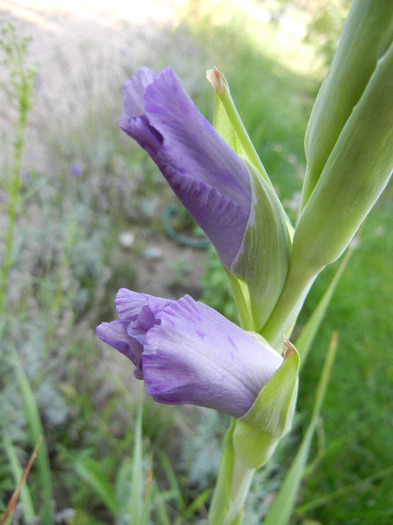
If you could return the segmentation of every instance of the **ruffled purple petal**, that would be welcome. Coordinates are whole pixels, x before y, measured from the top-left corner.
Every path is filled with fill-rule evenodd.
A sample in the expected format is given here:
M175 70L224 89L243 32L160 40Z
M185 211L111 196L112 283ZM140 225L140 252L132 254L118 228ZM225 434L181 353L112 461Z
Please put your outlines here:
M133 78L129 81L124 83L123 87L124 99L124 112L121 118L124 119L124 126L130 118L145 115L144 102L144 94L146 87L157 79L157 75L148 68L146 67L141 67ZM123 122L121 119L121 125Z
M135 292L124 288L122 288L117 292L115 301L117 313L120 319L135 319L140 313L144 306L148 306L152 313L155 314L162 310L166 306L174 302L173 300L152 296L148 294Z
M136 367L134 374L139 379L144 379L147 394L152 395L156 401L167 404L192 404L215 409L235 417L241 417L249 410L263 386L267 383L282 363L282 357L262 344L248 333L211 308L186 296L176 301L164 299L121 289L116 296L116 305L121 320L102 324L97 327L97 336L128 357Z
M106 343L111 346L130 359L136 367L136 371L135 374L137 378L141 378L137 370L141 370L141 358L143 347L135 338L129 336L127 332L129 321L119 320L108 323L101 323L96 329L96 333L99 338Z
M250 214L251 204L251 187L250 178L246 165L221 137L201 114L185 91L171 68L167 68L157 76L146 68L141 68L135 77L124 84L124 111L120 121L120 127L140 144L154 160L179 198L211 240L224 265L229 269L241 247Z
M190 296L186 296L175 303L169 306L156 316L161 322L148 331L142 357L142 363L146 392L159 402L167 404L193 404L215 409L235 417L240 417L246 413L252 405L261 389L269 380L282 363L282 357L262 345L249 334L204 304L194 301Z

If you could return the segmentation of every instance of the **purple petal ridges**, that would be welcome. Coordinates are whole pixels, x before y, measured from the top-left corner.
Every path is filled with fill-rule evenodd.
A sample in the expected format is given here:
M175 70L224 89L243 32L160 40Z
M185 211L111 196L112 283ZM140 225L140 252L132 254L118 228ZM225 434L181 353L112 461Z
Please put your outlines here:
M222 262L229 270L241 248L251 212L252 191L250 177L247 167L241 159L220 136L202 115L185 91L172 69L168 68L157 75L144 66L136 75L124 84L124 109L120 121L120 127L143 147L153 159L180 200L213 243Z
M128 357L136 367L135 374L138 379L144 379L146 392L159 402L167 404L194 404L215 409L235 417L241 417L251 408L260 391L281 365L283 357L211 308L186 296L176 301L168 300L122 289L117 294L116 303L119 320L97 326L98 337Z

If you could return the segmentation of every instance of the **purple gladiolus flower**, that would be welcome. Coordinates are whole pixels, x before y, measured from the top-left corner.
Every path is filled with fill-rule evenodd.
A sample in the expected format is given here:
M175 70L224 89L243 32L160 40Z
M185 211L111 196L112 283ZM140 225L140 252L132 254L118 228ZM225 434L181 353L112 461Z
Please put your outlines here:
M283 361L282 357L242 329L205 304L195 301L187 295L177 301L154 297L121 288L117 293L116 304L119 320L100 324L97 328L98 337L128 357L136 365L135 376L144 380L147 394L153 396L156 401L167 404L192 404L215 409L235 417L241 417L250 409L263 386L268 382Z
M185 91L172 69L168 67L157 76L148 68L142 67L132 79L124 84L124 110L120 120L120 127L143 147L153 159L180 200L213 243L223 264L229 269L242 251L244 239L251 213L252 193L250 176L246 165L241 159L220 136L202 115Z

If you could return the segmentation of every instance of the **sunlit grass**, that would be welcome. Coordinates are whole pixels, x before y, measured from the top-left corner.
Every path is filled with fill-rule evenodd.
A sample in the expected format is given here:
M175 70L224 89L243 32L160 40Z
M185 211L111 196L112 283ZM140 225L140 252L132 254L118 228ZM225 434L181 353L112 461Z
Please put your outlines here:
M157 71L168 64L174 68L205 115L211 118L213 94L204 72L215 64L227 77L235 101L251 137L286 207L295 203L304 170L303 135L320 80L321 66L313 47L303 42L304 14L294 12L286 26L269 23L264 3L238 2L187 2L168 28L125 26L121 34L122 56L82 46L77 69L66 45L58 49L52 76L41 76L34 100L34 118L29 122L20 193L24 216L18 216L8 298L11 311L8 328L23 361L47 434L58 508L73 506L81 520L97 523L108 519L107 511L92 490L75 475L74 463L85 454L99 459L108 471L108 483L114 484L123 456L131 457L135 415L132 370L122 373L125 361L100 347L94 336L95 325L112 312L115 287L131 286L140 262L138 249L119 255L118 234L124 228L147 228L154 234L163 235L160 212L173 199L147 157L122 136L117 124L121 109L121 83L145 63ZM325 442L320 440L321 460L306 480L301 498L304 505L344 487L355 487L308 511L306 516L327 523L391 523L388 503L391 493L389 477L377 475L393 464L390 444L393 421L390 414L393 355L390 351L393 284L390 265L393 254L392 189L388 189L366 224L359 246L343 276L302 376L299 408L301 415L309 409L332 330L339 332L339 347L331 383L322 413ZM198 494L206 495L213 478L210 452L216 453L221 421L190 414L183 408L154 407L146 402L143 419L145 456L153 449L154 469L159 478L154 494L161 523L181 522L181 510L190 522L206 515L205 500L198 500ZM2 403L12 415L8 426L17 428L18 446L28 448L29 436L16 389L1 368ZM205 281L218 306L233 315L218 264L210 264ZM330 268L318 280L300 321L305 322L336 268ZM267 501L285 470L273 464L271 478L262 480ZM1 460L0 500L11 491L9 473ZM158 194L158 204L149 217L141 204ZM248 524L259 523L261 507L254 493L255 503ZM67 97L56 96L55 84L67 90ZM173 479L173 468L179 476L183 497ZM33 487L38 486L34 468L29 476ZM301 433L301 425L292 437L296 445Z

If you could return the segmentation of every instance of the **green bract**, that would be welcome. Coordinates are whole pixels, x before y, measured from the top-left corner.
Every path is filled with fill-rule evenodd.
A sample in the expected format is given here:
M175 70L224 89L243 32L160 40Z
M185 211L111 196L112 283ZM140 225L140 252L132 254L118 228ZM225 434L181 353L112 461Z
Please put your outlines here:
M252 194L251 212L243 243L243 247L232 264L228 275L239 311L243 327L250 330L259 331L267 320L283 288L288 271L291 246L291 226L281 203L276 194L269 178L249 138L232 100L227 82L221 73L212 69L207 75L216 90L214 122L215 128L227 142L246 162L250 175Z
M244 240L244 248L232 265L229 277L233 288L237 287L233 280L239 278L245 281L248 289L245 296L249 296L249 311L252 315L252 326L246 327L256 330L260 330L268 318L280 294L285 282L288 270L291 243L286 223L284 211L274 191L258 173L254 167L249 164L249 168L252 184L253 194L252 211Z
M285 339L284 346L284 362L261 391L253 406L241 419L237 421L234 433L234 448L236 453L249 468L258 468L265 464L274 451L278 442L290 429L296 404L298 385L299 355L295 348L289 341Z
M281 366L261 391L252 407L245 416L233 422L225 437L223 445L223 455L217 484L209 514L209 523L216 525L235 525L241 522L242 508L254 471L265 463L273 453L279 441L291 426L296 403L298 384L299 356L297 351L289 341L285 340L284 345L284 360Z

